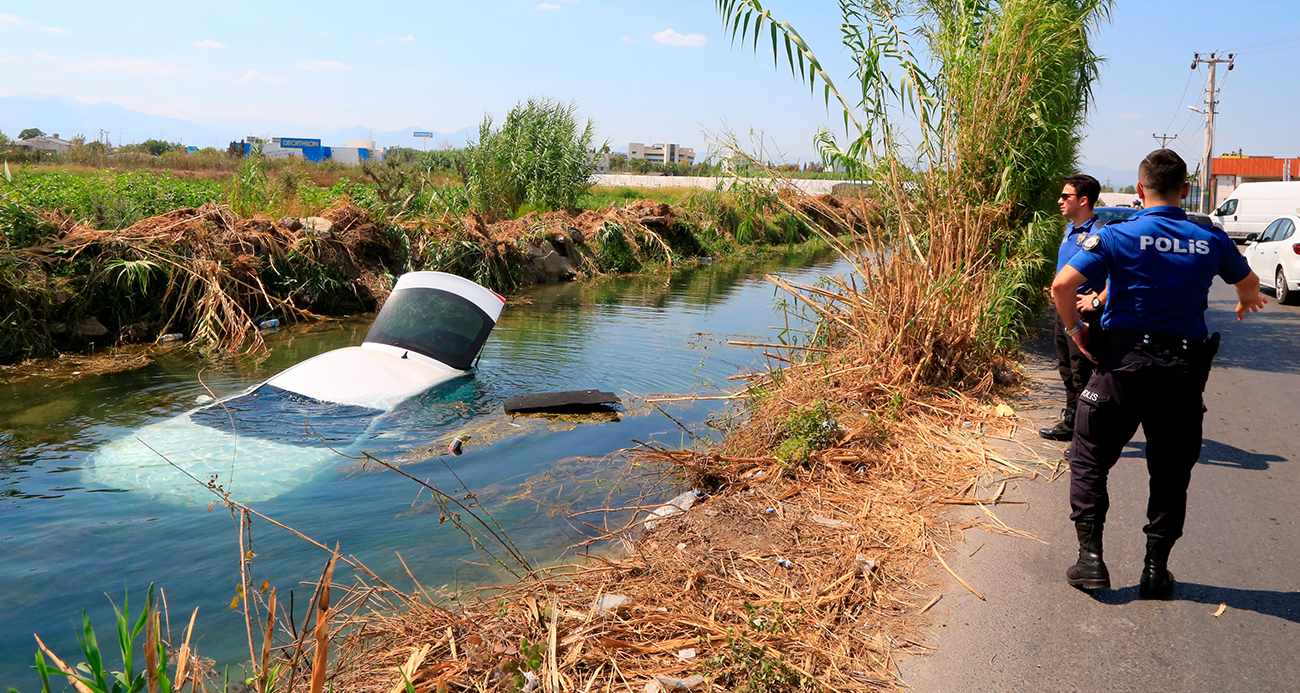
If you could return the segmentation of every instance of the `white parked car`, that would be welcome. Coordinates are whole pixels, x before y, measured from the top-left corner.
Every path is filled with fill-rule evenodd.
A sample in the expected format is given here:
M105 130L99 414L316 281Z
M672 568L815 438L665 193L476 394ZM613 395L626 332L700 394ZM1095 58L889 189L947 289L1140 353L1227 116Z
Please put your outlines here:
M1300 235L1295 235L1300 225L1300 216L1289 215L1277 219L1270 223L1261 234L1250 233L1246 236L1247 246L1244 255L1253 270L1260 278L1263 285L1268 286L1271 280L1279 303L1291 303L1300 298Z

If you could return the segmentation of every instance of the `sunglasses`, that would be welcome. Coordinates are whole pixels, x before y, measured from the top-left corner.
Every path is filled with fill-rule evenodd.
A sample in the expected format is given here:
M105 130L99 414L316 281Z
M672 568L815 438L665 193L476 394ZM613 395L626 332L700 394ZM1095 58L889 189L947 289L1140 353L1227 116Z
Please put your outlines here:
M1064 199L1068 199L1072 197L1079 197L1079 194L1062 193L1058 196L1058 200Z

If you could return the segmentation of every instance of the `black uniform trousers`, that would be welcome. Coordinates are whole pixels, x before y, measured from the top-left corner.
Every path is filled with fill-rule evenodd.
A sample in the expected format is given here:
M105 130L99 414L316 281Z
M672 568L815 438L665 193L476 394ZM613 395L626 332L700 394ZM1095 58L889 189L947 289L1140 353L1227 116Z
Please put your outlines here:
M1071 468L1070 500L1072 508L1071 520L1103 525L1109 506L1107 476L1140 423L1146 436L1146 456L1150 482L1145 533L1150 537L1174 541L1181 536L1186 513L1187 488L1202 445L1203 404L1202 395L1213 355L1206 340L1186 340L1155 335L1106 333L1098 330L1091 339L1090 349L1101 363L1081 393L1069 461Z
M1066 390L1066 409L1071 412L1075 412L1078 395L1087 385L1095 369L1094 363L1082 354L1073 338L1065 333L1065 327L1058 311L1052 311L1055 317L1054 326L1054 343L1058 361L1058 371ZM1083 319L1093 332L1098 329L1101 312L1089 310L1082 313Z

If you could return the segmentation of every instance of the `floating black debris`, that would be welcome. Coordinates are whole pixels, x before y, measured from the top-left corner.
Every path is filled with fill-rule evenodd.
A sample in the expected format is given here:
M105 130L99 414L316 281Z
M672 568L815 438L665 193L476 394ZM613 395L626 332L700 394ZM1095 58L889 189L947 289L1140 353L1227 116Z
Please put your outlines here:
M584 390L528 394L512 397L506 400L504 408L507 413L582 413L611 411L622 402L615 393L593 390Z

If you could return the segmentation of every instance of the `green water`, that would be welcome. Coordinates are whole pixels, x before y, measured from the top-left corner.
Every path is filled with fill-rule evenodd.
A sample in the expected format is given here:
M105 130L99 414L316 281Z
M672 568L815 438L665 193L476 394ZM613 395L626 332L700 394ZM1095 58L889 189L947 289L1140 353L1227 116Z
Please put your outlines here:
M572 423L509 419L500 410L504 398L528 392L596 388L639 396L664 393L719 394L730 375L764 367L760 356L725 340L773 341L783 320L773 287L761 278L770 271L805 283L847 268L823 252L763 263L722 264L686 271L540 287L512 299L490 339L476 373L418 397L363 433L357 446L453 493L463 486L475 493L531 562L552 563L593 532L564 511L599 507L631 490L600 482L621 472L611 454L640 440L678 446L692 443L686 432L657 411L635 404L617 421ZM38 377L0 386L0 625L0 683L26 691L40 688L31 666L35 631L62 656L80 661L74 634L83 607L102 628L100 643L110 647L111 608L105 594L119 600L124 590L142 594L150 581L163 588L174 620L198 607L199 653L224 665L248 659L242 614L228 608L239 582L236 524L221 505L210 511L201 487L188 497L160 495L123 483L107 485L88 468L88 457L105 444L191 410L209 389L219 396L233 395L314 354L362 342L372 316L360 316L270 334L269 357L205 360L179 348L159 355L151 365L132 371L76 379ZM357 558L397 586L411 587L396 552L426 588L453 591L459 586L501 579L504 573L467 562L483 563L463 534L441 519L427 492L405 478L339 458L255 506L258 511ZM312 591L299 583L315 580L326 558L322 551L264 522L253 521L253 581L275 584L284 604L293 590L299 623ZM720 401L673 405L669 412L699 436L710 435L707 419L728 405ZM449 438L470 435L463 456L442 455ZM238 500L240 478L230 487Z

